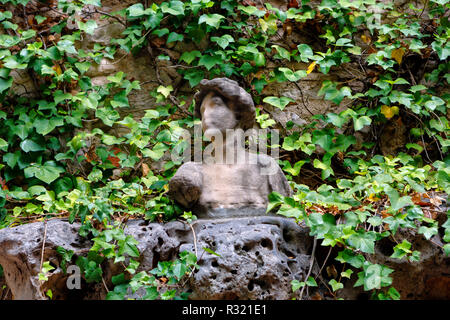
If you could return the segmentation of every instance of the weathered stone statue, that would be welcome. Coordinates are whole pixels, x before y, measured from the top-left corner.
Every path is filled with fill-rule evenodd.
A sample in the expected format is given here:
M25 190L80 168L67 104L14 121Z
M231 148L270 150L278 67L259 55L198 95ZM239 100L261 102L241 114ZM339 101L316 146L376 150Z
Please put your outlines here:
M182 165L169 183L169 195L185 208L193 208L197 215L210 218L221 217L256 215L264 214L268 203L268 196L273 190L285 196L291 195L291 189L281 169L273 158L265 154L259 154L248 152L242 142L242 135L245 130L252 128L255 120L255 108L251 95L239 86L237 82L226 78L216 78L212 80L202 80L200 84L200 91L195 96L195 110L196 116L202 118L202 129L206 137L212 140L215 148L214 155L204 156L202 162L189 162ZM223 153L219 158L217 153Z

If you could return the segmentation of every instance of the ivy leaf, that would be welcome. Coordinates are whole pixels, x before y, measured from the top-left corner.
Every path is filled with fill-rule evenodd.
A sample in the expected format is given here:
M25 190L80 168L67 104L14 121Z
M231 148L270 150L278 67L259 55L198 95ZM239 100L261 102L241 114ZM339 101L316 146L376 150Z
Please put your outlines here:
M217 14L205 14L201 15L198 21L199 24L203 24L204 23L217 29L218 28L220 24L222 19L225 19L225 17L221 15Z
M7 151L8 147L8 142L1 138L0 139L0 150L5 151Z
M342 263L348 263L352 266L356 268L361 268L363 265L365 260L363 256L359 254L358 255L348 249L344 249L344 250L339 252L337 258L336 256L336 260Z
M0 77L0 93L4 92L4 91L9 89L12 85L13 79L11 76L9 76L6 78Z
M44 151L45 149L43 146L30 139L24 139L20 144L21 149L25 152L31 152L29 151L35 152L40 151Z
M175 42L178 41L182 41L184 38L185 37L181 34L179 34L175 32L171 32L168 37L167 39L167 43Z
M294 167L292 167L289 161L286 161L285 164L286 164L283 168L283 170L289 173L294 176L297 176L300 172L301 167L306 163L309 161L307 160L300 160L295 163Z
M357 131L361 130L364 126L369 125L372 123L372 119L370 117L366 116L364 116L357 118L353 118L354 122L354 130Z
M138 243L132 236L128 236L124 239L118 241L119 251L119 255L127 254L132 257L139 257L139 251L136 246Z
M272 48L275 48L277 53L274 56L275 59L287 59L289 62L290 60L290 56L291 56L289 51L282 47L277 45L272 45Z
M64 125L64 123L63 118L59 118L55 117L56 118L46 119L36 119L32 125L36 128L36 132L43 135L46 135L52 131L58 126L60 126Z
M43 165L36 165L29 167L24 170L24 174L27 179L34 176L38 179L49 184L54 181L59 177L61 173L66 172L63 168L56 165L55 161L48 161Z
M279 98L274 96L268 96L263 99L263 102L267 103L280 109L281 110L283 110L290 102L294 102L296 101L292 99L284 96Z
M332 150L331 149L333 145L334 131L335 130L326 128L327 129L317 130L313 131L312 143L317 144L321 147L326 151Z
M410 251L411 245L411 243L406 240L403 240L402 243L399 244L394 247L394 251L392 255L390 256L393 258L401 259L402 258L409 253L412 253L411 249Z
M364 290L369 291L369 290L378 289L382 287L388 286L392 284L392 278L389 276L394 270L382 265L376 264L369 264L364 266L364 271L358 273L359 280L353 285L356 286L364 285Z
M358 231L350 236L347 240L348 244L353 247L366 253L370 253L373 254L374 252L374 246L376 238L376 234L373 232L367 232L363 230L358 230Z
M222 59L218 56L203 55L200 59L198 64L201 65L205 66L207 70L209 70L216 65L221 63L222 61Z
M165 151L167 151L169 147L166 145L160 142L159 142L151 149L143 149L141 150L142 154L146 157L149 157L155 161L157 161L164 155Z
M402 63L402 59L405 53L405 49L403 47L396 49L392 50L391 54L391 58L392 58L400 65Z
M127 8L126 11L127 11L129 16L132 17L139 17L144 15L145 13L144 7L142 3L136 3Z
M384 190L385 192L389 197L391 204L391 208L396 211L406 206L410 205L414 205L414 204L409 196L404 196L400 198L398 192L390 186L386 186Z
M59 49L62 51L64 51L70 54L77 54L77 52L74 46L74 45L73 41L67 40L60 40L57 44L58 49Z
M220 37L211 37L211 41L215 42L223 49L224 49L230 44L228 43L234 42L234 41L233 37L227 34L224 35Z
M176 262L174 267L173 268L173 272L174 274L177 279L181 279L186 273L187 271L187 267L184 263L178 262Z
M398 114L399 112L399 108L396 106L390 107L386 105L383 105L381 108L381 112L387 119L391 119L393 116Z
M202 56L201 52L196 50L189 52L185 51L180 57L180 61L183 61L187 63L188 64L190 64L195 58L200 57Z
M296 82L302 78L306 77L307 76L307 72L304 70L292 71L291 69L287 68L280 67L278 70L282 72L283 74L289 81Z
M246 6L238 5L238 10L239 10L247 14L248 15L254 15L258 17L261 17L265 15L266 13L266 11L264 10L260 10L254 6Z
M10 168L14 168L18 161L20 157L20 151L16 151L15 153L7 153L4 155L3 156L3 161L7 163L7 164ZM3 151L6 151L4 148Z
M193 87L194 87L200 83L200 82L204 77L205 76L203 71L201 70L187 70L184 75L184 78L189 81L190 86Z
M95 20L89 20L86 22L85 23L81 21L77 20L77 23L80 30L83 31L88 34L93 35L97 26L97 24Z
M120 117L119 113L115 110L109 107L106 107L102 108L96 109L95 116L102 120L104 124L110 126L114 125L115 121L119 119Z
M422 226L418 229L418 233L421 234L423 234L427 240L429 240L435 235L438 233L438 228L436 227L430 227Z
M169 3L167 2L163 2L160 7L162 12L165 13L169 13L169 14L177 16L178 15L184 15L184 3L181 1L170 1Z
M346 87L342 87L341 89L337 89L337 83L334 82L329 80L325 80L324 82L323 80L322 86L318 93L319 96L324 95L324 99L332 101L336 104L339 105L344 98L345 96L349 97L351 96L351 92L350 88Z
M333 279L329 281L330 286L331 285L333 292L337 291L338 290L343 288L344 287L342 283L338 282L334 279Z
M171 91L173 91L173 87L170 85L166 87L165 87L161 85L157 88L157 92L160 93L166 98L169 96Z
M310 46L306 44L301 44L297 46L297 48L300 54L300 59L301 61L306 63L307 62L313 57L313 52Z
M309 276L306 282L306 286L307 285L311 287L316 287L318 286L317 283L314 278L310 276L310 278Z
M305 282L300 282L297 280L292 280L291 283L292 288L292 292L294 292L305 286Z

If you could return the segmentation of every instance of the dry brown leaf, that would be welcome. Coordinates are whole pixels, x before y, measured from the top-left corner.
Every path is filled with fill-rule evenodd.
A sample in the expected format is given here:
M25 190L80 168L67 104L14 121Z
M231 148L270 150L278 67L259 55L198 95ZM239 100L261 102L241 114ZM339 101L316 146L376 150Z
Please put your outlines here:
M145 177L147 176L150 171L149 167L146 163L142 163L142 176Z
M403 57L405 53L405 49L401 47L402 48L394 49L391 53L391 57L399 64L403 63L402 62Z
M96 161L100 160L99 159L95 151L96 149L95 145L93 144L89 147L88 151L84 154L88 162Z
M336 278L337 278L338 274L336 269L334 265L330 265L332 266L327 266L326 270L329 277Z

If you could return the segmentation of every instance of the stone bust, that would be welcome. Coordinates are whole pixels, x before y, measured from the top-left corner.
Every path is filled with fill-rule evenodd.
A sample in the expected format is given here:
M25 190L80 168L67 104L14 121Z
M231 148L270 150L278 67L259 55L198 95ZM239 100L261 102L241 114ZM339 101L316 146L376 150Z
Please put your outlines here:
M271 192L275 191L285 196L290 196L292 191L278 163L271 157L265 154L259 154L248 152L238 138L240 132L252 128L255 121L255 108L251 95L239 86L237 82L226 78L217 78L210 80L203 79L200 84L200 91L194 96L195 102L195 115L202 119L202 130L205 137L209 137L215 145L215 153L220 152L223 156L212 161L210 156L203 157L203 162L188 162L182 165L169 182L169 196L185 208L194 210L196 215L203 218L220 218L224 217L261 215L265 214L268 203L268 196ZM232 163L222 160L229 157L233 159Z

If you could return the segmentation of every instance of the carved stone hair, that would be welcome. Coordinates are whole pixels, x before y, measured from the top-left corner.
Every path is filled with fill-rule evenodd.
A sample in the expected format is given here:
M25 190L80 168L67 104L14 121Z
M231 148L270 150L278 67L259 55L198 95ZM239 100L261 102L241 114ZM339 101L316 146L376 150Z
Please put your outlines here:
M236 117L239 121L240 127L244 130L252 128L255 121L255 107L251 95L242 88L236 81L226 78L215 78L211 80L204 79L199 83L200 91L194 95L195 103L195 117L201 118L200 106L201 106L203 100L208 93L215 92L225 99L225 102L229 108L235 112Z

